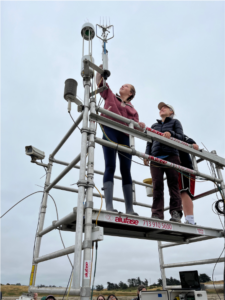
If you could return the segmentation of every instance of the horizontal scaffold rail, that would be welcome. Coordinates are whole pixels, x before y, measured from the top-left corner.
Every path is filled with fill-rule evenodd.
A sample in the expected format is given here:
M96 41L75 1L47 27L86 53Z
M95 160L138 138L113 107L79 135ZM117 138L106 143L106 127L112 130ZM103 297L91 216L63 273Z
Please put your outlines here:
M71 192L78 193L78 189L71 188L57 185L53 187L56 189L63 190ZM133 202L133 205L144 206L142 207L152 208L152 205L144 204L146 203L137 202ZM113 197L113 200L116 201L125 203L125 200L121 198ZM93 193L93 196L96 197L101 198L101 195L97 193ZM105 197L102 193L102 198L106 198Z
M144 131L139 125L139 124L131 119L128 119L124 117L120 116L118 116L122 119L117 118L121 121L125 122L127 124L133 123L134 127L140 129L138 130ZM111 112L100 107L97 107L96 111L102 112L104 114L108 115L112 117L115 117L115 113ZM193 148L193 145L177 139L172 137L170 137L170 141L171 140L176 142L187 146ZM156 130L149 127L146 127L145 130L149 131L158 135L163 136L163 133L160 132Z
M95 142L101 145L103 145L120 151L146 159L156 162L162 165L166 166L191 174L197 175L212 181L220 183L222 180L200 172L195 170L189 169L179 165L174 164L165 160L151 156L147 154L142 153L138 151L133 148L129 148L127 147L121 146L115 143L109 142L103 139L97 138L95 138Z
M30 286L29 289L30 292L34 293L43 294L63 295L67 292L67 288L55 288L47 287L41 288L34 286ZM73 296L80 296L80 289L70 289L70 290L69 294Z
M99 213L98 221L98 226L104 227L104 234L112 236L136 238L142 239L166 241L166 242L185 243L188 241L192 240L197 237L214 238L223 237L223 231L220 229L198 226L189 225L163 220L157 220L157 219L140 216L136 216L106 211L101 210L100 215L98 209L93 209L92 220L93 225ZM72 213L57 221L54 221L52 225L46 228L38 234L41 236L55 229L58 229L68 231L76 231L76 208L74 208Z
M169 243L161 244L160 248L164 248L176 246L188 244L197 242L204 241L211 239L212 239L212 237L208 237L202 236L203 237L198 237L190 239L187 239L185 243Z
M150 188L154 187L152 185L141 182L134 180L132 180L132 182L138 185L144 186L147 187L152 187ZM68 163L60 160L54 159L49 159L53 162L63 165L67 166L70 164ZM104 172L98 170L94 170L94 172L95 174L104 175ZM122 180L122 177L120 176L114 175L114 177L115 179ZM72 168L80 169L80 166L76 166L76 165ZM87 167L85 170L87 171ZM166 179L165 177L164 179Z
M212 189L206 192L200 194L193 197L192 201L194 201L207 196L218 192L218 190L219 189L215 188L213 189ZM169 210L169 206L164 209L165 211L168 210Z
M181 143L176 142L172 140L161 136L155 133L148 131L145 133L122 124L94 113L90 113L90 120L95 121L103 125L105 125L133 136L142 139L146 141L152 142L152 139L169 146L193 155L204 159L222 166L225 166L225 159L215 154L202 150L196 150ZM112 113L113 114L113 118L120 120L120 121L124 122L123 118L125 119L127 118L122 117L107 110L104 110L104 114L108 115L112 117Z
M180 267L187 266L200 265L213 263L217 263L224 262L225 260L225 258L223 257L221 258L208 259L196 261L184 262L170 264L166 264L162 265L162 268L169 268Z

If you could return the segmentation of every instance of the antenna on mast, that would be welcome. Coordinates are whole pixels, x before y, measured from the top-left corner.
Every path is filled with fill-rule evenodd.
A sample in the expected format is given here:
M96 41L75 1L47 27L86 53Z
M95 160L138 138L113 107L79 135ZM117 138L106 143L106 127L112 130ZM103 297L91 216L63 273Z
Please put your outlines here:
M106 20L106 26L104 26L104 17L103 20L103 25L96 24L96 36L100 39L102 40L102 45L103 51L102 53L103 69L105 72L105 79L110 76L110 72L108 69L108 51L106 48L106 43L111 39L114 37L114 26L112 25L108 25L107 27L107 17ZM97 32L98 27L102 29L102 32L100 37ZM109 36L111 28L112 30L112 36L108 37L108 34ZM109 18L109 22L110 24L110 20Z

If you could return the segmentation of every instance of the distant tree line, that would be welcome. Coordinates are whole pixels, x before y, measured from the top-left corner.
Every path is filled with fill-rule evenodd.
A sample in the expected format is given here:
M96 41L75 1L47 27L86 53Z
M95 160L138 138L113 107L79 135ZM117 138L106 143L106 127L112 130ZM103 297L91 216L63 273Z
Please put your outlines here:
M147 279L143 280L139 279L141 278L139 277L135 278L132 278L127 280L128 284L124 282L120 281L118 284L116 283L107 282L107 290L123 290L125 289L137 287L142 284L146 286L148 286L148 281ZM97 289L97 286L96 287Z
M21 284L20 283L12 284L8 283L5 285L14 285L21 286Z
M50 285L48 286L46 285L41 284L36 287L57 287L54 285Z
M181 284L180 280L178 280L174 278L170 277L171 278L166 278L166 281L167 285L181 285ZM200 283L208 282L212 280L211 279L207 274L203 273L204 274L199 274L199 279ZM162 286L162 279L158 279L158 283L156 285L155 283L151 286Z
M107 282L107 290L125 290L125 289L138 287L140 285L146 285L144 286L148 287L148 281L147 279L143 280L139 279L141 278L139 277L135 278L132 278L127 280L128 284L121 281L117 284L118 283ZM170 277L171 278L166 278L167 285L181 285L181 284L180 280ZM211 279L207 274L203 273L204 274L199 274L199 279L201 283L211 281ZM158 279L158 282L153 284L149 286L149 288L156 287L161 287L162 285L162 279ZM100 285L96 285L96 290L99 291L103 290L105 288L104 287L101 283Z

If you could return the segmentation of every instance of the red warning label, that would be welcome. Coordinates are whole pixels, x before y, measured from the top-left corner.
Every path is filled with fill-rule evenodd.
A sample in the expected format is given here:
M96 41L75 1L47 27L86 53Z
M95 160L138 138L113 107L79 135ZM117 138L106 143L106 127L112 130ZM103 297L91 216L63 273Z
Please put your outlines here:
M85 263L84 274L84 279L90 279L91 267L91 260L85 260L84 265Z

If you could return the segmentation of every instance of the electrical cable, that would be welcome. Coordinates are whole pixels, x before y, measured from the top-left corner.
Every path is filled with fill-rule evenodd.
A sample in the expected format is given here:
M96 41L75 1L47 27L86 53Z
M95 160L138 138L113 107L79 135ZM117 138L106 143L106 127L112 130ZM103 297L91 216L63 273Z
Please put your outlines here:
M91 287L92 270L93 260L94 245L94 242L92 242L92 253L91 264L90 277L90 283L89 283Z
M66 298L66 300L67 300L70 292L72 282L73 276L73 272L70 280L70 283L68 291Z
M76 123L73 118L70 112L69 113L69 114L74 123ZM80 133L81 132L81 128L80 130L79 126L76 127L79 129Z
M62 299L63 300L66 294L68 287L70 283L73 272L74 267L72 267L71 273L69 279L65 292Z
M56 203L53 197L49 194L48 194L52 199L54 203L56 211L57 219L58 220L59 220L58 211ZM66 248L61 234L61 230L58 231L59 233L62 244L65 250L65 248ZM67 253L67 257L72 267L73 267L73 265L68 254Z
M215 211L213 206L216 202L216 201L212 203L212 207L211 208L214 214L215 213L217 215L220 221L221 225L224 231L224 229L225 229L220 216L217 211Z
M219 298L221 300L221 299L218 293L217 292L214 282L214 277L213 279L215 269L217 264L225 249L225 246L224 246L222 251L220 255L217 260L213 269L212 275L212 279L213 285L217 295Z
M0 218L4 218L2 217L4 216L12 209L21 202L27 198L37 193L44 193L44 191L38 191L33 193L32 193L22 199L15 204L3 214ZM48 193L48 194L51 198L52 199L55 206L57 218L58 221L59 219L58 212L56 203L53 197ZM66 248L64 243L63 240L60 229L59 232L59 233L61 241L63 245L64 249ZM37 228L38 228L40 219L40 208L39 210L39 216ZM71 261L69 255L67 255L69 261L71 265L72 266L73 266ZM35 245L36 242L37 230L36 231L34 245ZM34 256L35 246L34 247L33 252L33 254ZM40 207L41 209L41 206Z
M39 192L43 193L43 191L38 191L36 192L35 192L31 194L30 194L19 201L15 204L9 209L1 216L0 217L0 218L4 218L2 217L4 216L12 209L21 202L27 198L37 193L41 193Z

